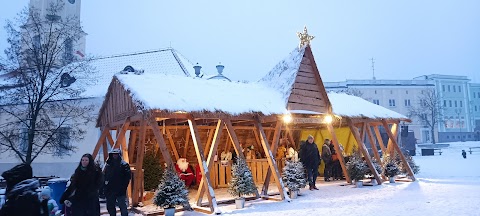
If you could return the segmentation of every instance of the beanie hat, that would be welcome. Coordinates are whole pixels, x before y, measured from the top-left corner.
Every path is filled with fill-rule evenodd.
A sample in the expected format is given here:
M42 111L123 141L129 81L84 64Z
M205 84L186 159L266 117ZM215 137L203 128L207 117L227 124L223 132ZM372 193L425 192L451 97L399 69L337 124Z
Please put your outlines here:
M313 139L315 138L311 135L308 135L308 138L306 139Z
M51 196L51 190L48 186L44 188L41 190L41 191L40 195L43 196L47 196L45 197L50 198Z

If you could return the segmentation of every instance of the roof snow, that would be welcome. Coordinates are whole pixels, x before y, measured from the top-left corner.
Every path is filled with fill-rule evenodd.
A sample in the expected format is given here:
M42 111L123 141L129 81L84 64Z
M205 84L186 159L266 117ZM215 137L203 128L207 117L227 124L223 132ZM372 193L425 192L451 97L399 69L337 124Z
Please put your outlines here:
M141 75L127 74L117 74L115 76L124 87L129 92L137 106L144 110L158 109L171 111L200 112L206 111L211 112L223 112L235 115L254 112L260 112L266 115L273 114L281 114L286 113L286 108L284 103L280 94L273 89L254 83L231 82L213 79L209 80L191 77L146 73Z

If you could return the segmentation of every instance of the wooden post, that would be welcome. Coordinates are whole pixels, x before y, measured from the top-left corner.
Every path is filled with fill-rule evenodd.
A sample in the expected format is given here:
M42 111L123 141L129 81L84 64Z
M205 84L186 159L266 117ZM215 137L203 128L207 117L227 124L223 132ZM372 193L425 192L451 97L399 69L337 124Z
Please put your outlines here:
M175 161L178 161L179 157L178 150L177 152L176 146L172 137L172 135L169 129L166 129L166 135L169 141L171 147L173 151L175 157Z
M215 130L210 130L209 128L208 132L208 136L206 145L205 150L209 150L210 149L210 145L212 142L212 140ZM206 151L205 153L206 153L205 157L209 157L208 156L207 154L210 152Z
M275 128L273 140L271 146L272 154L276 154L280 137L283 121L277 120L276 126ZM270 167L267 170L267 172L262 189L262 196L268 197L268 190L270 182L271 174L272 176L272 171ZM277 164L277 168L278 170L278 166Z
M221 138L223 132L224 122L220 119L217 123L216 129L215 129L213 138L212 142L213 142L210 146L209 152L207 156L207 160L208 170L210 172L214 161L214 157L215 155L220 142L220 138ZM204 179L202 178L200 183L199 186L195 200L197 200L197 206L201 206L202 200L204 194L206 189L204 186Z
M101 135L97 142L97 144L95 146L94 150L92 154L92 157L95 159L103 143L105 143L105 139L107 134L108 131L109 133L109 127L104 127L101 133Z
M126 144L126 138L125 140L126 135L126 131L127 131L130 124L130 117L127 117L127 118L122 126L119 131L118 131L116 140L114 146L114 148L121 146L123 160L128 163L129 163L129 159L128 150Z
M395 138L396 138L395 134L393 134L390 130L386 130L387 132L387 134L392 142L392 149L393 149L397 151L401 159L404 164L404 166L406 166L408 174L411 176L412 181L415 181L416 179L412 170L401 150L398 145ZM388 125L386 121L382 119L382 123L384 127L388 128ZM396 125L398 125L398 123L394 123L394 127ZM394 155L392 154L391 154L392 157ZM393 150L392 151L393 154ZM393 130L393 127L392 128Z
M192 142L193 142L198 161L199 166L202 174L203 184L204 182L204 187L207 188L207 195L210 205L210 210L216 214L220 213L220 211L217 206L217 203L210 179L210 175L206 161L204 155L203 147L201 144L201 140L199 136L197 125L194 119L190 118L188 121L192 138Z
M367 127L366 126L366 130L368 137L370 143L376 160L380 165L381 163L381 161L376 144L376 142L374 138L371 130L370 125L367 124L369 123L366 123Z
M360 135L357 128L354 126L352 120L349 118L347 118L347 124L348 124L353 135L356 140L359 147L359 148L363 154L368 166L372 172L379 185L382 184L382 180L381 180L380 176L373 165L373 164L366 148L365 144L360 139Z
M378 126L375 125L373 128L374 128L374 131L376 136L379 143L379 145L382 151L382 155L387 154L388 154L388 153L383 142L383 140L379 131Z
M110 131L107 133L107 139L111 148L113 149L114 147L115 142L112 137Z
M387 151L389 155L393 155L394 153L394 149L393 144L394 142L397 143L398 133L398 124L393 123L391 129L386 122L386 121L382 120L382 123L384 127L385 127L387 133L388 135L388 132L392 133L393 137L388 136L390 137L389 138L387 147ZM383 124L384 123L385 121L385 124Z
M135 175L133 180L134 184L132 187L133 187L133 192L131 196L132 200L132 206L137 206L139 202L140 198L140 190L143 178L142 178L141 174L143 166L143 160L145 144L146 130L146 125L147 125L146 121L142 119L140 122L140 127L139 142L137 146L137 153L135 171Z
M327 126L327 128L330 133L332 137L332 141L338 158L340 162L342 170L345 176L347 182L350 183L352 182L351 179L348 174L342 152L339 146L337 137L336 136L333 126L330 124L326 124Z
M190 138L190 134L188 130L186 132L185 142L185 146L184 151L182 157L185 158L186 158L187 155L189 142Z
M293 133L287 126L285 130L286 134L286 135L291 144L295 151L299 150L298 149L298 147L295 142L293 137Z
M133 163L134 154L137 143L137 141L136 143L138 133L137 130L131 130L130 138L128 146L128 152L129 158Z
M157 143L164 159L167 164L167 167L173 166L173 162L170 154L162 134L159 129L157 121L152 117L149 119L149 123L152 128L152 130L157 141Z
M274 176L274 179L279 191L282 200L286 199L290 200L286 194L286 192L284 189L284 185L279 173L277 165L274 157L270 147L268 144L268 141L262 126L261 122L257 119L254 120L254 125L258 131L259 132L260 140L262 144L262 146L267 157L267 160L269 164L270 168L273 172Z

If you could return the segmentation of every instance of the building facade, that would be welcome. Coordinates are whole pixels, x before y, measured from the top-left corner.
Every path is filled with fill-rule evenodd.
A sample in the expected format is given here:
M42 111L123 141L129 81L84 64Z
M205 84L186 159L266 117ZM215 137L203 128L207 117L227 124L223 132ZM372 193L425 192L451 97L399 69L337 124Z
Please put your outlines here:
M469 86L469 105L471 112L471 120L473 129L475 133L475 138L476 140L480 140L480 84L478 83L470 83Z

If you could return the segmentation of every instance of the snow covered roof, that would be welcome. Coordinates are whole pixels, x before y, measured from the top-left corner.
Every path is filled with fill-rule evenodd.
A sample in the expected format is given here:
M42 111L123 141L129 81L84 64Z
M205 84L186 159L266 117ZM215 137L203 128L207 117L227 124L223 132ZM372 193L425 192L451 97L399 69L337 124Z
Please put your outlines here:
M286 113L286 108L284 103L281 99L281 95L273 89L254 83L231 82L213 79L208 80L190 77L158 74L150 74L147 70L143 75L125 74L114 75L130 94L137 106L144 110L158 109L170 111L201 112L224 112L229 114L236 115L245 113L260 112L266 115L273 114L281 114Z
M296 48L284 59L277 64L268 74L258 81L259 84L267 86L276 90L281 93L284 104L287 104L288 99L292 91L293 84L295 81L295 79L305 52L306 47L305 45L302 49Z
M95 77L97 81L94 86L89 86L82 95L85 97L103 97L106 93L113 76L117 73L121 71L127 66L131 66L135 69L142 69L152 74L166 74L182 76L190 76L194 74L193 64L173 48L169 48L165 49L156 50L134 53L97 58L89 64L98 72Z
M375 119L383 118L388 119L408 119L407 117L394 111L388 109L365 100L359 97L345 94L346 93L341 93L329 92L328 96L332 105L332 110L334 114L339 116L346 117L356 118L361 117L365 117Z

